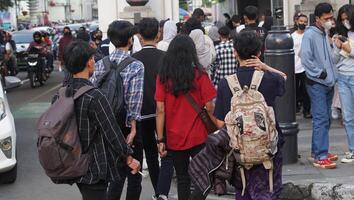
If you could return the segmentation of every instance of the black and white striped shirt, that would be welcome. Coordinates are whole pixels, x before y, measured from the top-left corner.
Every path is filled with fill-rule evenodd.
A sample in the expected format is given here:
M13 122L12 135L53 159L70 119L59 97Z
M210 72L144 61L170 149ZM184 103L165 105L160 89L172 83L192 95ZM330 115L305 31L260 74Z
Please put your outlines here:
M120 173L125 172L123 167L126 165L126 157L132 153L132 150L128 146L115 118L112 110L104 94L98 89L92 89L83 95L75 101L75 108L76 116L82 148L84 153L89 152L92 154L92 160L86 175L75 181L76 183L93 184L101 181L108 182L120 180ZM86 85L94 86L88 79L80 79L74 78L72 83L75 92L82 87Z

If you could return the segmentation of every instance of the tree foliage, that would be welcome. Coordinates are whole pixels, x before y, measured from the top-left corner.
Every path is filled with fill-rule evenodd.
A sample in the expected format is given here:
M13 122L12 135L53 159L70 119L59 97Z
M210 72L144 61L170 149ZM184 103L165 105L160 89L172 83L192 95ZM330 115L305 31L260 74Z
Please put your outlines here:
M8 8L13 6L13 2L10 0L0 0L0 11L7 10Z

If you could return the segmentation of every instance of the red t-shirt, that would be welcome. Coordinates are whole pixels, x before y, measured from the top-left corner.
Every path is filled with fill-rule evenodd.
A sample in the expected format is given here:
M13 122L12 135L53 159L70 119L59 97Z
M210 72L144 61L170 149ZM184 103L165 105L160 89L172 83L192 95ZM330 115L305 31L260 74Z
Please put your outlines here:
M207 131L202 121L198 116L196 112L189 103L184 95L174 96L173 93L166 91L165 87L160 81L159 77L157 77L156 84L155 100L159 102L164 102L165 108L165 122L166 128L167 148L171 150L185 150L204 143L208 135ZM212 100L216 97L216 91L211 81L206 73L204 73L200 76L197 72L194 81L196 89L190 92L191 95L200 107L203 107L208 102Z

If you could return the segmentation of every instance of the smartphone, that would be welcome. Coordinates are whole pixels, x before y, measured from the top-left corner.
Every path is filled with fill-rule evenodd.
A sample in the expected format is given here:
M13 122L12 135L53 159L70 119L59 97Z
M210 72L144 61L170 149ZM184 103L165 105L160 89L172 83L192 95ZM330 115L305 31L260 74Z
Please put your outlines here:
M340 35L338 37L339 41L340 39L343 43L344 42L348 41L348 38Z

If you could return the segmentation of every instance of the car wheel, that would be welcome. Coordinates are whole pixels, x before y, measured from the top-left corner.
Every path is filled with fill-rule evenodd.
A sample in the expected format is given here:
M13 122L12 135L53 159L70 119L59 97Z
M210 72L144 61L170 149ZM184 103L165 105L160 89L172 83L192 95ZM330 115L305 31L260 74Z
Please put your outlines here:
M0 182L4 184L10 184L15 182L17 177L17 163L14 168L7 172L1 173L0 176Z

